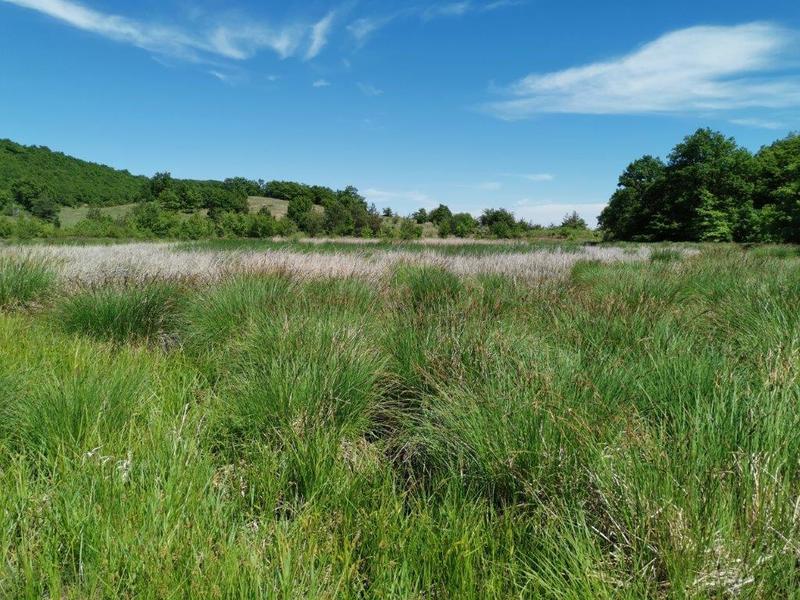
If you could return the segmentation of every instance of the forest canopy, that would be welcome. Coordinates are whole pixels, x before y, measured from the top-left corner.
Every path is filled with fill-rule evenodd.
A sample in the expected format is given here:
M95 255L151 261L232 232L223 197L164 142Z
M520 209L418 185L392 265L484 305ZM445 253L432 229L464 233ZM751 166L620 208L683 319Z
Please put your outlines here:
M699 129L674 147L666 161L647 155L632 162L620 176L617 189L599 218L599 223L606 239L634 241L723 241L746 242L800 242L800 135L793 134L762 148L755 154L738 145L734 139L709 129Z

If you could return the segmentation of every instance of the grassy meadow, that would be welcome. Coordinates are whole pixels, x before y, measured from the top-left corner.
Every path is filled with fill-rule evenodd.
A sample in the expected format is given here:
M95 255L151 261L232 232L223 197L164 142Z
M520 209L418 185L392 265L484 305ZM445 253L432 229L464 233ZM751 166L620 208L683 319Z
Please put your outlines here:
M703 598L799 598L800 565L800 253L791 246L520 247L487 244L458 248L446 244L340 247L333 243L257 245L0 246L0 597L17 598Z
M251 196L247 200L250 213L256 213L263 208L267 208L275 219L284 218L288 211L288 201L271 198ZM70 227L87 218L89 211L88 205L74 207L68 206L62 206L58 212L60 224L65 227ZM128 203L119 205L99 207L100 213L113 219L124 218L131 214L137 203ZM207 214L206 208L196 212ZM186 219L192 213L182 213ZM318 212L322 211L322 207L316 207Z

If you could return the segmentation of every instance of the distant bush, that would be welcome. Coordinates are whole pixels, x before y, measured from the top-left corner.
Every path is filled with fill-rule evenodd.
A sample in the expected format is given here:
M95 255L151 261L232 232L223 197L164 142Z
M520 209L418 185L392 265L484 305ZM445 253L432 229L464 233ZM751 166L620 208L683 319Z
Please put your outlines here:
M410 219L404 219L401 224L399 230L399 237L404 240L418 239L422 237L423 228Z

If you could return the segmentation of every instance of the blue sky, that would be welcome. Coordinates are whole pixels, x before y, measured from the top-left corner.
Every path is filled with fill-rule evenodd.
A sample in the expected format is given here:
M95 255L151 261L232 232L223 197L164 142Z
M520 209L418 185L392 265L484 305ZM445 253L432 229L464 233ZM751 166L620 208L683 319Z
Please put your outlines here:
M0 137L42 145L145 175L165 169L180 177L289 179L340 187L352 183L380 207L390 205L404 213L442 203L478 214L484 207L506 206L522 217L546 224L575 208L593 224L627 162L647 152L664 156L679 139L701 125L720 129L753 150L800 127L800 4L795 0L674 1L663 3L479 0L407 3L360 0L285 2L201 0L0 0Z

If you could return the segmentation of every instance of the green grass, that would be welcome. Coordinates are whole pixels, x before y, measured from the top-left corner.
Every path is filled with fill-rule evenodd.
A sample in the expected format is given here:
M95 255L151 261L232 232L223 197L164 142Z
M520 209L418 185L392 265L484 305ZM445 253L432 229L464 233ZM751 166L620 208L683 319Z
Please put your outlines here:
M402 267L380 288L355 279L300 281L281 276L242 276L203 288L86 289L43 302L37 311L0 314L0 597L25 598L209 597L216 598L796 598L800 541L800 262L787 253L705 245L700 256L685 260L659 249L652 261L612 264L578 263L567 282L529 284L499 276L462 278L432 267ZM141 344L168 333L173 344Z
M248 197L248 204L250 212L258 212L262 207L267 207L274 218L282 218L286 216L288 208L288 201L270 198L260 197ZM73 207L65 206L60 209L59 216L60 222L63 227L69 227L84 219L88 216L89 206ZM121 205L100 208L101 213L116 219L122 218L131 213L136 204L132 203ZM188 218L189 215L185 213L180 213L184 218ZM315 210L323 211L322 207L315 207ZM208 211L203 210L199 212L204 213Z
M60 222L63 227L69 227L86 218L89 211L89 206L77 207L71 207L65 206L60 209L59 216ZM122 205L105 207L100 208L101 213L112 218L117 219L127 216L133 209L137 205L134 203L131 203Z
M56 277L49 264L45 261L29 256L23 257L0 256L0 309L7 309L26 306L30 304L46 298L54 288Z
M289 202L285 200L264 197L252 196L248 198L248 204L250 212L255 213L259 212L263 208L268 208L273 217L277 219L283 218L287 215ZM320 213L324 212L324 208L318 205L313 205L313 210Z
M176 327L177 313L181 299L179 290L173 285L155 282L146 284L121 287L105 287L83 291L70 296L59 303L55 310L55 318L63 330L70 333L83 334L100 339L119 342L154 339L160 334L169 334Z

